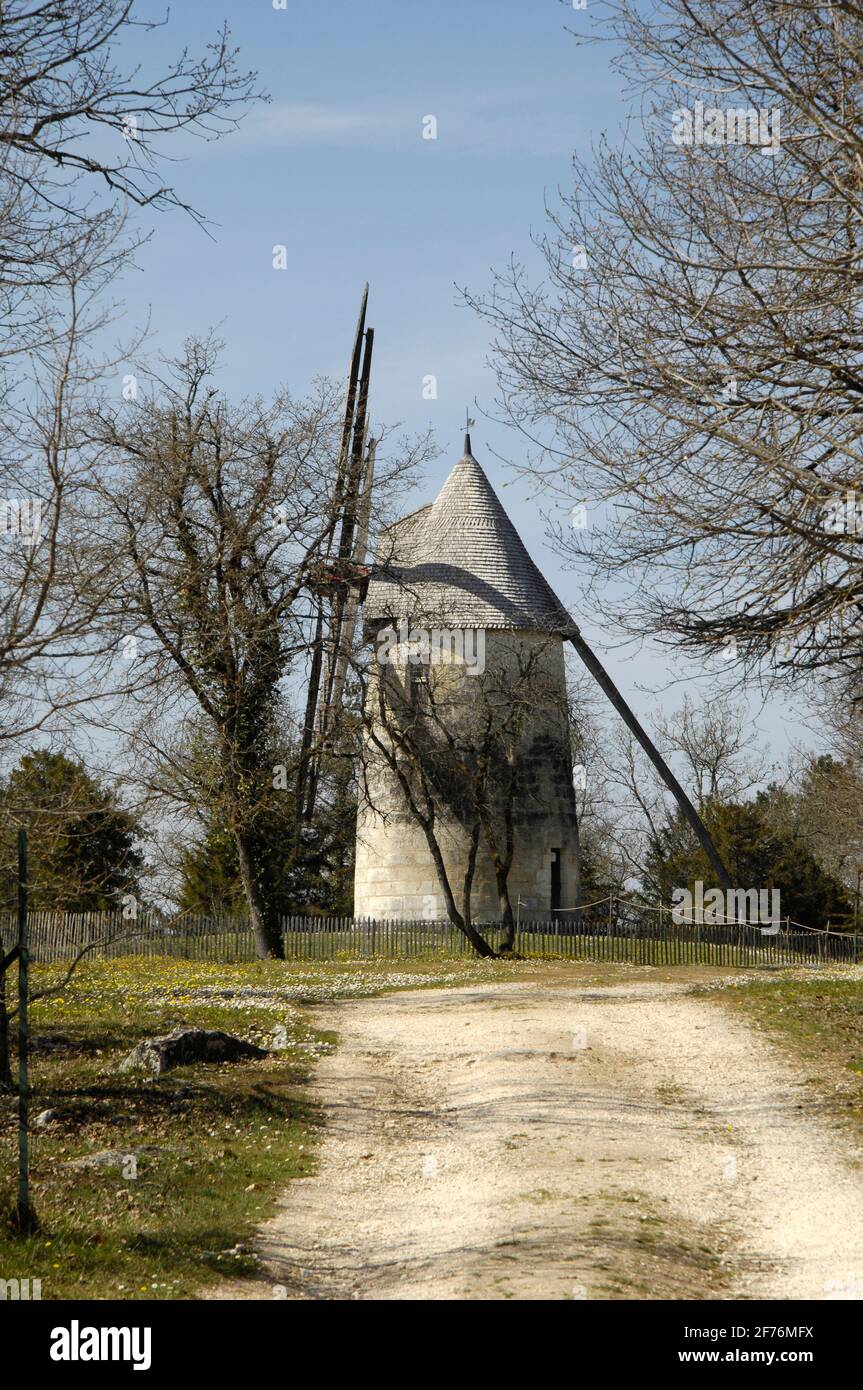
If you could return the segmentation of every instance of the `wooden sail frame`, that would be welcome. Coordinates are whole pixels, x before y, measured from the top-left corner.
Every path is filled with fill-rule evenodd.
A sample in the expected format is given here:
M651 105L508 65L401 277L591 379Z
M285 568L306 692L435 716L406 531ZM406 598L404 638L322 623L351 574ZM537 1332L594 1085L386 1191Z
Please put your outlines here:
M365 284L350 359L344 417L331 504L326 548L320 561L308 570L307 585L314 598L316 609L309 680L295 788L298 824L308 826L314 817L323 751L335 732L360 605L368 583L369 571L365 564L374 474L375 443L368 444L368 411L375 330L366 326L369 286Z

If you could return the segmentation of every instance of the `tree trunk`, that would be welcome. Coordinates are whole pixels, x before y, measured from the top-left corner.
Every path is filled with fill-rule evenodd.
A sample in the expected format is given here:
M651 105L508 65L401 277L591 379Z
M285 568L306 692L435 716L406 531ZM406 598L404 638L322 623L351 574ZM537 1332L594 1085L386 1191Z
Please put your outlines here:
M279 921L273 909L267 893L262 891L259 858L254 838L246 833L238 830L235 834L241 878L249 910L254 935L257 956L261 959L284 959L284 949Z
M478 932L467 922L459 911L455 901L442 855L433 828L427 824L423 824L424 833L437 870L438 877L444 896L449 920L466 938L480 957L494 958L497 954Z
M465 923L469 928L472 924L471 900L480 833L480 823L476 822L472 830L468 857L463 884L463 915Z
M508 890L508 874L502 871L496 871L501 921L503 930L499 949L501 953L512 953L515 948L516 925Z
M487 808L482 820L487 845L494 869L498 896L502 931L500 953L510 954L514 951L516 926L508 889L508 879L515 853L515 837L513 815L513 808L516 785L516 766L514 762L510 764L510 771L503 810L504 822L505 854L500 852L493 819Z

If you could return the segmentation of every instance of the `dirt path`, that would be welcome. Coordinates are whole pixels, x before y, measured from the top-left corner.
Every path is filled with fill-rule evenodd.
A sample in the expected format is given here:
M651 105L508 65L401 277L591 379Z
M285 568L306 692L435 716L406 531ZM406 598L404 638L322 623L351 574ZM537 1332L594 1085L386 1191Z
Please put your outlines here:
M328 1129L317 1176L294 1182L259 1243L267 1277L258 1284L222 1287L215 1297L408 1299L537 1298L863 1298L863 1174L840 1136L773 1046L715 1001L674 982L589 987L538 980L531 983L405 993L329 1006L317 1013L322 1026L338 1030L342 1045L318 1065L312 1089L327 1113Z

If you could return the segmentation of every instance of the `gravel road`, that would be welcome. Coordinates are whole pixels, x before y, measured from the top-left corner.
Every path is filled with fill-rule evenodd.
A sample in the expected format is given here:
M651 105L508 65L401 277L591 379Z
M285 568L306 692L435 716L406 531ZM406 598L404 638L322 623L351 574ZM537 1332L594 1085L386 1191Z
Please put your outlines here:
M863 1173L860 1156L777 1048L714 997L683 983L653 981L591 986L563 980L399 993L330 1005L317 1011L317 1022L340 1033L340 1046L317 1066L311 1091L326 1113L327 1129L317 1175L292 1183L258 1244L266 1276L250 1285L223 1286L215 1297L375 1299L813 1299L863 1297Z

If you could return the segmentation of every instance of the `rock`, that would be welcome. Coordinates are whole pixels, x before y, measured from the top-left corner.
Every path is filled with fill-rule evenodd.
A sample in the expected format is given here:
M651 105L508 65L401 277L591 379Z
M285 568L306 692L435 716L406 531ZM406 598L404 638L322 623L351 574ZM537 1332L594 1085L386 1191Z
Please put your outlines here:
M144 1070L155 1078L175 1067L201 1062L217 1064L249 1059L261 1059L268 1055L266 1051L224 1032L184 1026L163 1037L148 1039L138 1044L120 1063L119 1071Z
M117 1150L104 1150L72 1160L65 1161L62 1166L73 1169L108 1168L121 1168L128 1156Z
M67 1112L56 1109L46 1109L36 1116L34 1122L34 1127L44 1127L53 1122L63 1118Z

